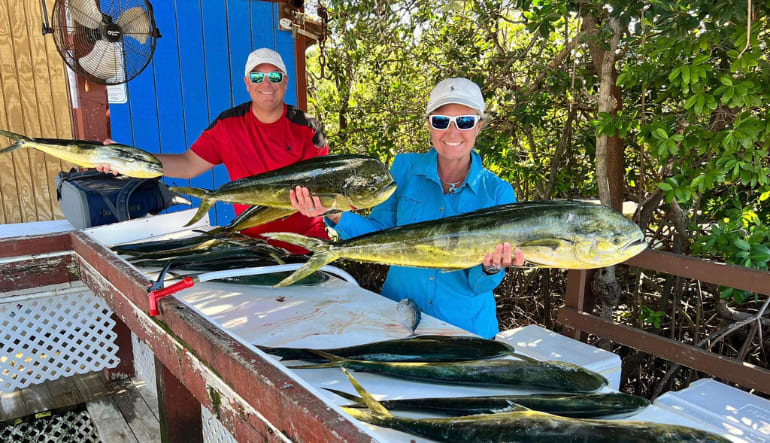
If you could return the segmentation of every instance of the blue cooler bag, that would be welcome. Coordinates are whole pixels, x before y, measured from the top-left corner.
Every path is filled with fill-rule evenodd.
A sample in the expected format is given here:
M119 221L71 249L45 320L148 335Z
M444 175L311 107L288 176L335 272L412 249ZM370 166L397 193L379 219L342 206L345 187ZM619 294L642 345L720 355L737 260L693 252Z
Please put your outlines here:
M79 229L113 223L158 213L174 204L181 203L191 204L190 202L170 190L159 178L143 179L107 174L94 170L78 171L74 169L69 172L60 172L56 179L57 195L62 211L67 219L74 227Z

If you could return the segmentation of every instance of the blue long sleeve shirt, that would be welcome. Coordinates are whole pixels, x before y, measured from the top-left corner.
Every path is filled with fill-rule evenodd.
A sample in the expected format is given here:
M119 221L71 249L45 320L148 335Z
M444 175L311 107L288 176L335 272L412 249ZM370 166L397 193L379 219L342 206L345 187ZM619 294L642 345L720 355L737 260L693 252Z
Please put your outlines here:
M471 153L471 165L465 181L454 193L444 194L437 172L437 153L434 149L424 154L409 153L396 155L390 171L398 185L393 195L386 201L374 208L370 216L365 217L346 211L336 225L326 218L327 223L344 239L396 226L443 218L474 211L492 206L516 202L515 194L510 184L483 168L480 156L474 149ZM487 338L493 338L499 330L496 314L496 303L492 292L502 281L504 272L486 276L479 265L471 268L449 272L433 269L391 266L382 291L383 295L396 301L409 297L426 313L466 330Z

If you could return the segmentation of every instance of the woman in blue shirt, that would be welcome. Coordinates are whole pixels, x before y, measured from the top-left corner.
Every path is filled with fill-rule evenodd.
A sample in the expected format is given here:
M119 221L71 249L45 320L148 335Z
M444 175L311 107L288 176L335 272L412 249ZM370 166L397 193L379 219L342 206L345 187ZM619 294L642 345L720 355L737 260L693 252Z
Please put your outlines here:
M374 208L370 216L365 217L349 212L326 216L326 222L344 239L396 226L443 218L516 201L512 186L483 167L480 156L473 148L484 117L485 103L479 87L471 81L463 78L452 78L441 81L431 92L426 113L434 149L426 153L405 153L396 156L391 167L391 172L398 185L394 194L385 202ZM496 314L496 303L492 292L502 281L505 272L498 272L504 267L523 264L525 258L519 249L512 252L510 243L500 244L484 258L483 264L472 268L450 272L433 269L391 266L383 288L382 294L396 301L406 298L414 300L423 312L486 338L493 338L499 330ZM311 217L324 214L329 210L322 206L318 197L312 197L306 188L298 187L290 193L294 207L304 215Z

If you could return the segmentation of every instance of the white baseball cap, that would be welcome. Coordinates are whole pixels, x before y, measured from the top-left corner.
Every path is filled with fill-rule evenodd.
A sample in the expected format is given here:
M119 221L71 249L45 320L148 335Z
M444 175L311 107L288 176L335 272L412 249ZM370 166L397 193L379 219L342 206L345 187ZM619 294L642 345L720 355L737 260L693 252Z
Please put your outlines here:
M478 111L480 115L484 116L485 105L481 90L477 84L465 78L449 78L438 83L431 92L426 110L426 116L438 108L447 104L461 104L472 108Z
M287 70L280 54L268 48L261 48L251 52L248 57L245 67L245 76L248 76L251 71L257 66L264 63L272 64L285 74L287 74Z

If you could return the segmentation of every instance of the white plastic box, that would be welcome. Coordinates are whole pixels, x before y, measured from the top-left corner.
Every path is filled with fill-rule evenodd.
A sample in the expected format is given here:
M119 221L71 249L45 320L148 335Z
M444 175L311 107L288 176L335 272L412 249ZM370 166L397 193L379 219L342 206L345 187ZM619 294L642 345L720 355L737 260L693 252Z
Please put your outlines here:
M667 392L654 401L654 405L667 410L672 413L686 416L720 429L726 437L735 442L750 442L755 443L770 442L770 401L711 379L701 379L692 383L686 388L677 392Z
M554 360L563 361L577 365L601 374L608 380L608 388L615 390L619 389L622 362L620 357L614 353L597 348L535 325L529 325L524 327L503 331L497 334L496 339L512 345L518 353L540 360Z

